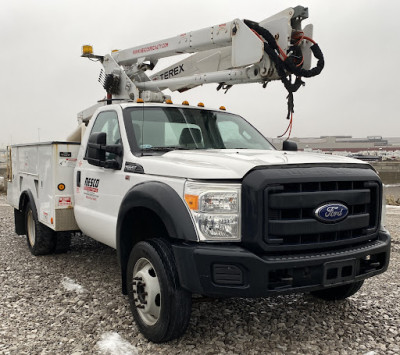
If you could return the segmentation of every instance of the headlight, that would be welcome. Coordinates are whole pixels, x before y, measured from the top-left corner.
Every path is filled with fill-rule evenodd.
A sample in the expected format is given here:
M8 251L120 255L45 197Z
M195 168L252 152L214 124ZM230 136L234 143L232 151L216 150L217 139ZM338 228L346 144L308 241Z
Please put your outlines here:
M240 232L240 198L241 184L213 184L186 182L184 196L188 207L192 214L201 241L240 241L241 237Z

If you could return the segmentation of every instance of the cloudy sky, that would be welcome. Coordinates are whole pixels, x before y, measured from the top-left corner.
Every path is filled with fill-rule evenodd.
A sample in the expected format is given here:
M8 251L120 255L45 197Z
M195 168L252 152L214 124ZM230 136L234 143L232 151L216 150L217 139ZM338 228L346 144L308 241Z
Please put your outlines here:
M314 23L314 38L319 44L325 56L326 67L320 76L306 80L306 86L295 93L295 112L292 136L350 135L360 137L369 135L400 136L399 101L400 28L399 23L400 2L396 0L318 0L298 2L282 0L201 0L162 0L116 0L112 1L96 0L2 0L0 16L1 71L0 90L0 147L12 143L57 140L63 140L76 126L76 114L104 97L104 90L97 81L101 65L80 57L82 44L92 44L96 54L105 54L114 49L124 49L240 18L260 21L290 6L302 5L309 7L310 18L305 23ZM182 94L172 93L173 102L189 101L192 105L202 101L208 107L226 106L228 110L242 115L269 137L276 137L285 131L287 125L286 114L286 92L280 82L271 82L265 90L258 84L235 86L226 94L217 91L214 84L198 88Z

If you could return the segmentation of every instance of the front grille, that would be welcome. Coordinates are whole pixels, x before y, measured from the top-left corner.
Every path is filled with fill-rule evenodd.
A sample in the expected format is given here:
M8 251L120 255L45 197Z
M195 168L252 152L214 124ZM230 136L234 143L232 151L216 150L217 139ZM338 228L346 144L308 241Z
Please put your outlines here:
M268 245L268 250L289 250L320 249L355 244L372 238L376 233L378 227L380 203L380 181L368 180L360 181L318 181L294 182L268 185L264 190L264 214L265 212L263 239ZM346 218L335 223L327 223L319 221L314 214L315 210L322 205L329 203L342 203L348 208L349 212Z

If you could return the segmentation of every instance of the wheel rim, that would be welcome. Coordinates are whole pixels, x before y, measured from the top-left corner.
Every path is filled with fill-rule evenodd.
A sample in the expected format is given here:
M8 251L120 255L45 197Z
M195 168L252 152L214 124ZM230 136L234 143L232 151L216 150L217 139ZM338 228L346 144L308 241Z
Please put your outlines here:
M35 224L32 210L29 210L27 214L27 230L28 238L29 242L32 247L35 245Z
M134 303L139 315L146 325L154 325L159 319L161 308L161 294L159 281L157 275L153 266L149 260L145 258L140 258L135 264L133 272L133 283L132 281L133 289Z

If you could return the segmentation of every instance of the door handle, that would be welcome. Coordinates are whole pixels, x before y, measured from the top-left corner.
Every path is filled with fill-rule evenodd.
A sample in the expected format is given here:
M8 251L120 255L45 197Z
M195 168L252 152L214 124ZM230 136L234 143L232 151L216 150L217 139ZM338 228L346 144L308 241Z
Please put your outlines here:
M76 183L77 187L80 187L81 185L81 171L77 171L76 179Z

